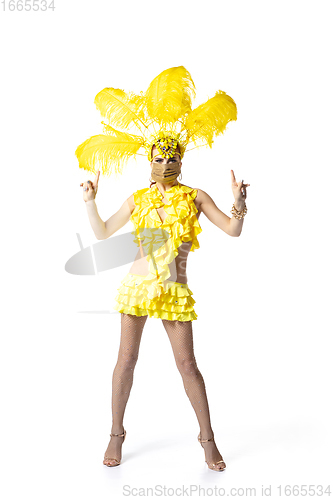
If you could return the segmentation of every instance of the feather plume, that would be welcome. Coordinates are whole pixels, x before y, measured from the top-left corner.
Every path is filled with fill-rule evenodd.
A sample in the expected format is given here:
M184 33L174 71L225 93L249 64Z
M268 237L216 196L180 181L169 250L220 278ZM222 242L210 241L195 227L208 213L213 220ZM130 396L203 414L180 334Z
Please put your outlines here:
M229 121L237 119L237 108L233 99L220 89L211 99L192 110L192 100L195 96L195 86L191 76L184 66L168 68L153 79L145 93L137 94L114 88L105 88L96 95L94 103L104 119L110 123L104 123L104 134L92 136L78 147L75 152L78 159L80 168L95 173L98 168L107 176L113 173L122 173L123 167L129 159L136 156L143 145L150 161L151 147L161 133L169 135L178 141L183 155L189 143L193 142L196 147L203 145L212 146L215 137L223 133ZM117 130L110 125L113 125L122 130Z
M160 125L171 124L176 122L179 118L183 117L191 111L192 99L195 95L195 86L190 74L183 65L165 70L152 80L145 94L147 111L149 117Z
M143 144L143 138L126 133L118 131L105 124L105 130L107 135L102 134L93 136L84 142L76 149L75 153L79 161L79 167L85 170L92 172L96 174L98 169L100 169L103 175L110 176L113 172L122 174L123 167L127 162L129 158L135 155ZM99 168L97 163L101 165Z
M132 125L135 125L142 134L146 127L145 121L146 121L144 108L145 100L142 92L141 95L137 95L131 92L127 93L120 89L110 88L105 88L97 94L94 101L96 107L100 112L103 118L107 119L111 123L116 126L125 129L130 129Z
M187 117L185 122L185 126L187 130L187 142L191 141L195 143L197 140L212 147L212 145L214 138L223 133L229 121L237 119L237 108L233 99L224 92L220 90L216 92L215 96L209 99L204 103L195 108Z

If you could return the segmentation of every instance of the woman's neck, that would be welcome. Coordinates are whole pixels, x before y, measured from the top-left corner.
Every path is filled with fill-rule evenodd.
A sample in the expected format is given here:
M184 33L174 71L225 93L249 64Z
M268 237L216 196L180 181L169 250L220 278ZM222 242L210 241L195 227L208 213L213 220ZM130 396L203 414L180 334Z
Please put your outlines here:
M168 183L168 184L157 182L156 181L156 185L159 190L162 194L167 190L174 186L178 185L179 183L177 179L172 183Z

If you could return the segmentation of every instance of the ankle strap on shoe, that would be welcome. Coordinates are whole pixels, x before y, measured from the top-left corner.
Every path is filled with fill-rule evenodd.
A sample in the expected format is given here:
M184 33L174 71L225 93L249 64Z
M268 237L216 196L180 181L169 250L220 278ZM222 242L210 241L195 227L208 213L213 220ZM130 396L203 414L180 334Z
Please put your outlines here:
M198 438L200 442L207 442L212 441L214 440L214 436L208 439L201 439L201 434L199 434Z
M124 432L121 434L117 434L111 433L110 436L115 436L124 437L126 433L125 429Z

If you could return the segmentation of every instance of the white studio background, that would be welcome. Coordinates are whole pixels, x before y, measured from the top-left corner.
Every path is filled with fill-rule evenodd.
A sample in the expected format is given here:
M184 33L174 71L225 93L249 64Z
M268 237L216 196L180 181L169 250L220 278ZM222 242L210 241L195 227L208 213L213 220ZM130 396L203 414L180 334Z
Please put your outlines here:
M258 498L270 486L272 496L288 497L286 486L313 485L317 493L330 484L332 463L331 353L332 346L329 307L331 300L331 220L332 146L331 1L190 1L159 3L151 1L55 0L55 11L8 11L8 2L0 2L1 70L2 256L1 443L2 498L101 499L125 496L124 489L166 487L165 497L180 488L208 488L255 488ZM79 184L93 176L79 169L74 151L86 138L102 132L101 118L93 103L95 95L106 86L141 92L164 69L181 64L189 70L197 88L196 106L222 89L236 101L239 116L210 149L199 149L184 155L182 183L206 191L229 217L233 201L229 170L234 169L237 180L248 182L247 213L240 238L231 238L201 215L200 250L189 255L188 282L195 296L198 320L193 322L196 359L206 385L216 443L228 466L222 474L208 469L197 437L200 429L176 367L168 338L160 320L147 319L124 423L127 433L120 467L107 468L102 463L111 427L111 381L120 341L120 314L111 309L119 284L130 265L93 276L75 276L64 271L66 261L79 250L78 233L84 247L97 243L88 219ZM130 163L119 179L101 177L96 201L102 220L108 219L135 190L149 186L150 166L143 157ZM130 222L118 234L133 230Z

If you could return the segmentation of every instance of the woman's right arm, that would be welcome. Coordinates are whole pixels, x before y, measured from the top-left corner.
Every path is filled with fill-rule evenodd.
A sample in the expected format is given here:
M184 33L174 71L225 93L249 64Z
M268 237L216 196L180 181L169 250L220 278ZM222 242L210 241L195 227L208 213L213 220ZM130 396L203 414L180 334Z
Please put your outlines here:
M99 216L95 199L97 193L99 176L99 171L93 183L90 181L80 184L83 186L83 198L85 202L89 220L95 235L98 240L103 240L108 238L122 227L128 222L135 207L134 198L133 194L126 200L117 212L104 222Z
M101 219L98 213L97 206L95 200L91 200L86 202L87 211L90 223L95 235L98 240L103 240L108 238L125 225L130 219L131 214L135 207L134 200L134 195L132 194L123 204L117 212L113 215L105 222Z

